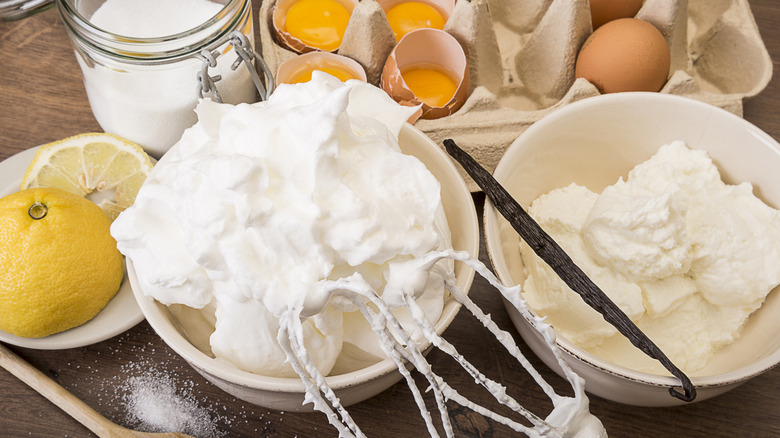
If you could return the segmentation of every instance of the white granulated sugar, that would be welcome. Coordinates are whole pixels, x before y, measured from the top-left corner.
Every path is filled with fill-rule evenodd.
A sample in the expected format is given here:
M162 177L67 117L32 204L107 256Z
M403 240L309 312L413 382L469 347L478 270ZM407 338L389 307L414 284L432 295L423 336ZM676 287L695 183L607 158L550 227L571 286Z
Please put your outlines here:
M98 401L97 410L108 414L111 420L123 426L146 432L180 432L190 434L197 438L219 438L232 436L233 431L243 428L253 429L257 436L268 436L271 431L272 423L267 420L263 411L256 411L245 405L232 409L225 403L232 403L235 407L238 400L232 397L215 399L205 394L213 387L209 382L197 383L190 378L191 368L179 361L175 353L164 348L162 360L147 358L159 349L152 343L135 344L132 340L132 335L126 332L118 340L119 348L109 348L112 358L119 354L132 356L139 358L123 364L118 370L111 371L112 377L105 379L106 370L101 361L85 365L70 363L66 364L78 370L82 377L73 385L85 387ZM119 414L110 414L115 410Z
M192 390L193 386L191 381L187 384L183 385L167 373L159 371L153 368L139 375L129 377L124 384L122 400L125 405L127 420L136 429L151 432L182 432L201 438L212 438L224 436L218 429L215 419L207 408L201 407Z
M187 31L197 27L216 14L222 9L223 5L206 0L108 0L94 13L90 20L92 24L102 29L116 34L134 37L147 38L167 36Z
M109 53L91 52L89 60L78 57L93 114L103 130L140 144L148 152L158 158L180 138L183 131L197 121L194 109L199 96L197 76L204 64L194 56L181 59L167 57L164 66L139 62L128 62L121 56ZM152 53L162 54L183 48L198 54L201 42L212 37L214 26L203 26L208 20L220 13L224 5L205 0L107 0L90 18L90 23L98 28L133 39L138 38L163 37L167 38L165 44L133 44L133 51L139 51L129 59L142 60ZM220 53L216 67L209 69L208 75L222 77L217 87L223 102L235 104L256 101L256 90L247 68L231 69L231 65L237 58L235 51L226 42L216 50ZM171 38L167 37L196 29L190 36Z

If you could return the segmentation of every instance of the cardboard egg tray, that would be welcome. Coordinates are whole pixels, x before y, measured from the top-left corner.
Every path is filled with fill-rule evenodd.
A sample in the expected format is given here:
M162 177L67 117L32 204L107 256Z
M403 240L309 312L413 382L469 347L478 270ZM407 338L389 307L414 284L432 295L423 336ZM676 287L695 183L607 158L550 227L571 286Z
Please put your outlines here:
M469 96L461 109L449 116L433 120L419 120L414 124L440 145L444 139L451 138L489 170L493 170L506 149L525 129L545 115L566 104L600 94L586 79L574 79L574 67L579 49L592 31L588 0L458 0L444 29L459 41L467 54L471 83ZM654 24L666 38L671 52L670 78L660 92L686 96L715 105L742 117L742 101L764 90L772 75L772 62L761 38L747 0L646 0L636 17ZM383 64L396 41L386 31L388 24L384 13L375 0L362 0L354 9L339 53L354 59L365 68L369 82L378 86ZM264 1L259 14L261 52L272 71L297 54L279 45L274 38L271 17L274 1ZM471 189L478 190L476 185L463 173Z

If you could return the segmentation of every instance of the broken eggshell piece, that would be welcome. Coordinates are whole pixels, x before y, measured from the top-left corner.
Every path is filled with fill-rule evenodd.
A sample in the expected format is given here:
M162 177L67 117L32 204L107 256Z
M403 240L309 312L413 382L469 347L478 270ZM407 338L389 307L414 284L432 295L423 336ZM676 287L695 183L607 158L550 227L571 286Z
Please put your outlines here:
M381 88L400 104L410 106L422 105L420 118L427 119L436 119L450 115L457 111L463 104L468 96L469 84L468 67L464 50L455 38L443 31L435 29L423 28L409 33L402 38L391 52L384 66L381 79ZM420 67L435 69L447 74L456 84L453 96L444 104L440 106L433 106L424 102L412 90L403 75L409 70Z
M356 79L367 82L365 71L361 65L351 58L328 52L318 52L310 52L293 58L285 62L280 65L276 75L276 84L277 86L283 83L291 84L306 81L301 79L301 76L308 73L308 78L311 78L311 72L315 70L323 71L337 77L343 81L350 79Z
M297 53L304 53L322 50L328 50L312 45L293 35L288 31L287 18L290 8L301 0L277 0L274 4L271 14L271 25L275 39L281 45ZM356 0L334 0L346 9L350 14L359 1ZM310 8L307 12L316 13ZM340 36L343 39L343 29ZM338 50L337 46L333 51ZM317 22L313 19L312 22Z

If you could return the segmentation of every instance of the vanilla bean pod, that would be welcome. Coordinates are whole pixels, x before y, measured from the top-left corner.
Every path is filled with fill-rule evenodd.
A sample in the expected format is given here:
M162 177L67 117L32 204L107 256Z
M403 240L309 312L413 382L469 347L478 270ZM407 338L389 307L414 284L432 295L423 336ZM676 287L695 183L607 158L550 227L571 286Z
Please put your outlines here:
M585 302L599 313L635 346L649 356L659 361L669 372L680 380L684 394L673 388L668 389L671 395L684 401L693 401L696 396L696 390L690 380L628 317L571 259L561 247L552 239L499 183L494 179L492 175L450 139L446 139L443 143L447 151L466 171L483 191L497 209L541 259L545 261L568 286L582 297Z

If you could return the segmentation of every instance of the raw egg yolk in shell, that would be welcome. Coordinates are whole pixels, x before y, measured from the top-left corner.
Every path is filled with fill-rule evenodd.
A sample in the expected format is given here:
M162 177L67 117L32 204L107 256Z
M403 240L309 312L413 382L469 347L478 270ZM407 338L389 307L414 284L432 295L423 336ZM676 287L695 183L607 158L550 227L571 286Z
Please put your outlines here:
M400 40L404 35L414 30L422 28L430 28L443 29L446 20L443 15L435 8L427 4L419 2L412 1L398 4L389 9L386 13L387 18L396 40Z
M340 3L334 0L301 0L291 5L287 12L285 26L287 31L290 35L299 39L306 45L328 51L337 50L341 44L346 27L350 17L350 11Z
M310 81L312 77L312 72L315 70L322 71L331 75L337 78L343 82L352 79L359 79L350 72L346 70L335 67L328 67L323 66L305 70L299 74L291 83L301 83Z
M457 82L449 75L440 69L423 66L415 66L402 72L402 77L409 88L420 101L432 107L444 107L453 97L457 88Z

